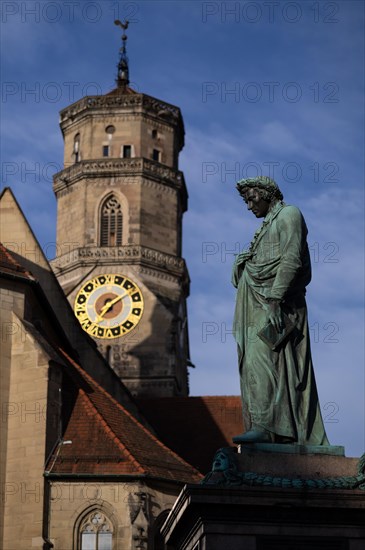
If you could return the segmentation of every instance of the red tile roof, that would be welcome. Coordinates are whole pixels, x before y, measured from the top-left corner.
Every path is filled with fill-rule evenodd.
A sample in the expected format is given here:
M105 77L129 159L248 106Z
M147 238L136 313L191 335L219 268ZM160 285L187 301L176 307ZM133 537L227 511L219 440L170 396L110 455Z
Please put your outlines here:
M80 376L82 381L77 391L77 397L63 439L73 443L60 445L48 462L47 469L55 473L81 473L96 474L142 475L181 482L198 482L202 477L198 471L162 443L129 412L100 386L77 364L63 350L58 349L70 368Z
M210 471L214 455L218 448L232 446L232 437L243 432L243 426L241 400L239 396L200 396L198 397L182 397L143 399L138 399L137 402L142 413L156 432L159 438L170 448L204 474Z
M60 354L60 362L72 378L72 383L77 385L77 397L63 439L73 442L72 444L60 445L49 459L46 469L54 473L85 474L95 474L142 475L180 482L198 482L203 477L198 471L165 445L145 427L124 407L118 402L89 375L61 348L53 349L54 344L48 343L54 361ZM34 281L34 277L15 259L10 250L0 243L0 274L11 275Z
M23 266L16 261L10 250L9 250L0 242L0 272L7 274L11 274L26 278L30 280L35 280L34 279L30 272L26 270Z

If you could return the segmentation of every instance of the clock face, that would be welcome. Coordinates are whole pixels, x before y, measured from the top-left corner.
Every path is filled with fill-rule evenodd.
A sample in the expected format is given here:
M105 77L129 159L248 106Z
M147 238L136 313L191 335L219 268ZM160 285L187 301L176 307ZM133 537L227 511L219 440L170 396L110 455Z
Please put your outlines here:
M106 339L118 338L134 329L139 322L142 316L144 305L142 293L138 286L130 279L120 274L101 274L87 281L79 291L75 299L74 312L84 330L95 338Z

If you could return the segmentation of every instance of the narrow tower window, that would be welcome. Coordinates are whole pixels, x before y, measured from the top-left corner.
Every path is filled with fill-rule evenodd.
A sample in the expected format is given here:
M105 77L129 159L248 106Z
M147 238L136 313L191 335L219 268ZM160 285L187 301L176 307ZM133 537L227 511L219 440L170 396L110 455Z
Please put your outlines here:
M103 145L103 157L108 157L109 155L109 145Z
M161 152L159 150L155 149L153 149L152 155L152 159L156 161L160 162L161 156Z
M111 523L101 511L94 511L89 514L81 524L79 534L79 550L112 550L113 529Z
M123 148L123 158L131 158L132 149L131 145L124 145Z
M115 196L113 195L107 198L103 204L101 209L100 232L100 246L122 246L122 225L123 221L121 205Z
M73 149L74 161L76 163L80 161L80 135L81 134L77 133L74 138L74 145Z

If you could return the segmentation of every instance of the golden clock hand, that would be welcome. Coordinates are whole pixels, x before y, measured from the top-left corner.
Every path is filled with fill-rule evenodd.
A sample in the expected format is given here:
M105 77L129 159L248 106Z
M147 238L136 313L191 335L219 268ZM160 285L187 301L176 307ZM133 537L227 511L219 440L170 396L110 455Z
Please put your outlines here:
M104 313L108 311L110 308L111 307L120 300L122 299L122 295L120 295L118 296L109 302L106 303L103 307L100 313L100 314L104 315Z
M124 298L128 294L123 294L125 295L120 295L115 298L109 302L108 302L104 305L96 319L95 323L99 323L100 321L103 317L106 312L116 303Z

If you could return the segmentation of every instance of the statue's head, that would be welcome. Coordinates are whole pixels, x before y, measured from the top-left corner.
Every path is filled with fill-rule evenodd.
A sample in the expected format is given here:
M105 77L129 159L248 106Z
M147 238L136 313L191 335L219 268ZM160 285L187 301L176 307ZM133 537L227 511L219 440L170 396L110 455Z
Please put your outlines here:
M259 177L243 179L237 182L237 188L240 194L248 206L248 209L252 211L258 218L266 216L272 204L284 198L278 186L274 180L266 176L257 176Z
M233 459L232 453L230 449L224 448L220 448L215 454L212 467L212 471L216 472L219 471L225 471L231 468L235 468L234 460Z

